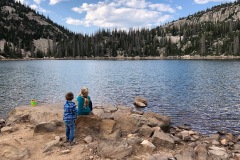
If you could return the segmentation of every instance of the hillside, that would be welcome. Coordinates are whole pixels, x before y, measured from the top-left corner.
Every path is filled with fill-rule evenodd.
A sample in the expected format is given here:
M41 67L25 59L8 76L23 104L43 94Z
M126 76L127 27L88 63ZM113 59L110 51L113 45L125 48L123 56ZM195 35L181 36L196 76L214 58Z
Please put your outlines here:
M3 56L10 57L22 57L22 53L24 57L26 53L30 56L34 56L34 51L41 50L46 53L49 47L49 46L53 46L53 43L62 40L60 39L68 38L72 33L57 24L52 22L49 18L44 17L44 16L37 13L33 10L13 0L2 0L0 3L0 48Z
M226 3L188 16L164 25L151 29L128 29L130 31L102 29L91 35L76 34L53 22L49 19L37 13L28 7L10 0L5 0L0 2L0 54L4 57L8 58L27 57L39 58L46 57L53 57L57 58L68 57L80 58L85 57L145 57L153 56L154 57L185 56L198 56L202 57L209 56L240 56L239 38L240 24L239 20L240 16L240 2Z

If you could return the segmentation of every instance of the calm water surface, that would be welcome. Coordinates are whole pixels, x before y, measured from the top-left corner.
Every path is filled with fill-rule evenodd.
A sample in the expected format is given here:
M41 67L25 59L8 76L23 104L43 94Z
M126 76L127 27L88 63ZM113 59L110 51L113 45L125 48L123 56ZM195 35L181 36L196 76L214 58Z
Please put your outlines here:
M191 124L192 128L206 134L214 133L218 130L230 131L236 134L240 134L240 61L220 61L216 60L212 61L202 60L152 60L132 61L76 60L45 60L33 61L0 61L0 117L5 117L8 111L16 106L29 104L30 99L34 98L47 103L64 102L64 96L66 92L71 91L77 96L79 91L82 86L87 86L90 91L90 95L95 105L102 104L126 105L133 108L132 102L136 96L142 96L148 98L149 106L143 110L148 110L171 116L174 125Z

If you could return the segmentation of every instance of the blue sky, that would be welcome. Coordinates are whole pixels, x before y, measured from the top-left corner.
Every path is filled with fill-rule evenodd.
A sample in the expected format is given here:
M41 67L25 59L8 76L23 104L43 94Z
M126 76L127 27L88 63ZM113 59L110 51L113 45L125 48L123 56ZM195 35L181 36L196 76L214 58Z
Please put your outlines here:
M147 27L151 28L157 26L162 25L168 22L179 19L181 17L185 17L199 11L204 10L213 6L223 3L236 1L234 0L100 0L102 1L94 0L15 0L25 4L29 6L44 15L50 17L51 20L63 26L68 29L77 33L85 33L90 34L96 32L100 28L116 28L121 29L138 28Z

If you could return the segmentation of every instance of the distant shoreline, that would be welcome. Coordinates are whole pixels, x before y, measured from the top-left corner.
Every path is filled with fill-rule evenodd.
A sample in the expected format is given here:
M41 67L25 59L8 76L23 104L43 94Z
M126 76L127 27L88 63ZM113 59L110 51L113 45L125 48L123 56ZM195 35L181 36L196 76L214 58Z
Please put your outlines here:
M42 58L27 58L17 59L9 58L0 59L0 61L4 61L27 60L239 60L240 58L240 56L197 56L192 56L186 55L184 56L177 56L159 57L151 57L153 56L145 57L86 57L78 58L80 57L74 58L70 57L64 58L48 58L50 57Z

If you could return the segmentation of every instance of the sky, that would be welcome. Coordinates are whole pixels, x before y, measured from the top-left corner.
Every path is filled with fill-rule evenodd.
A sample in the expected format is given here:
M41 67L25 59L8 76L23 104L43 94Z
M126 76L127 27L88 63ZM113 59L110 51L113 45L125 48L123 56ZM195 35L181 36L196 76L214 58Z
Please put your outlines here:
M157 26L164 25L164 24L195 13L220 4L229 2L233 2L236 0L100 0L102 1L96 0L15 0L20 2L34 9L39 13L44 15L49 18L54 22L76 33L90 34L94 33L103 28L108 29L122 29L127 30L130 28L152 28Z

